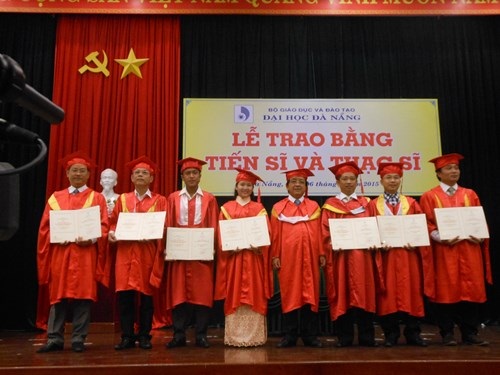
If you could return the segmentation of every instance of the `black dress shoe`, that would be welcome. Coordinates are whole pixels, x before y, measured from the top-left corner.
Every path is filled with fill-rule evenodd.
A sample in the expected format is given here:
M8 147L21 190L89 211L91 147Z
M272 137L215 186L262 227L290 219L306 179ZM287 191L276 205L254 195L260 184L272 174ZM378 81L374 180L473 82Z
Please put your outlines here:
M378 343L374 340L369 340L365 341L361 341L359 342L359 346L368 347L378 347Z
M448 334L444 336L442 341L444 346L456 346L457 344L457 342L453 335L454 334Z
M416 338L407 339L406 341L407 345L413 346L426 347L429 345L420 337L414 337Z
M166 347L169 349L173 348L186 346L186 340L184 339L179 339L173 338L171 341L166 344Z
M387 347L392 347L396 345L396 342L394 340L386 339L384 342L384 346Z
M58 344L54 342L49 342L41 347L35 352L40 353L45 353L57 351L62 351L63 349L63 344Z
M382 344L386 347L392 347L397 345L400 337L399 332L393 332L387 331L389 332L384 332L384 339L385 337L384 344Z
M277 344L277 348L281 348L294 347L296 346L296 341L289 339L284 338Z
M77 342L73 342L72 345L72 350L77 353L80 353L84 351L85 350L84 345L85 344L81 341Z
M312 340L303 340L304 346L308 347L319 348L323 347L323 346L322 342L318 339L314 339Z
M477 336L469 336L463 339L463 344L468 345L484 346L488 346L489 344L489 342L484 340L479 339Z
M207 338L203 337L196 339L195 345L202 348L209 348L210 346L209 342L208 342Z
M123 337L120 343L114 346L114 349L117 350L122 350L131 348L135 348L135 339L128 337Z
M152 349L152 346L150 338L148 337L141 336L140 338L139 336L139 347L142 349Z
M349 347L353 345L354 344L350 341L343 341L341 340L337 342L336 347L340 348Z

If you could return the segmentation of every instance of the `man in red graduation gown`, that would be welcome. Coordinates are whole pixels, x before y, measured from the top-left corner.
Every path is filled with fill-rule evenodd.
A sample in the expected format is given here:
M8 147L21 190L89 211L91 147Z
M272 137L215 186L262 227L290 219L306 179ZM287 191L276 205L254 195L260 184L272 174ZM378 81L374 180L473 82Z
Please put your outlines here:
M420 204L427 217L429 231L431 239L431 250L425 253L423 259L425 272L429 273L426 282L432 283L431 287L435 291L429 298L434 310L444 345L453 346L457 344L454 334L454 325L457 324L460 330L462 342L468 345L488 345L488 342L478 338L479 312L480 304L486 302L486 291L485 282L492 283L489 253L489 239L483 239L472 236L466 239L455 238L446 240L440 238L434 208L481 206L480 200L474 191L457 185L460 175L459 161L463 159L463 155L452 153L429 160L434 164L437 177L440 182L438 186L424 193L420 199Z
M167 348L181 347L186 345L186 329L194 315L196 327L196 346L208 348L207 332L211 308L213 304L214 286L214 261L186 260L168 261L167 268L167 309L172 310L172 316L174 332L173 339L166 344ZM206 162L190 157L179 161L182 181L185 185L183 189L170 194L167 200L167 227L204 228L214 228L214 244L216 244L215 232L218 222L219 209L215 197L208 192L201 189L199 185L201 178L202 167Z
M69 188L54 192L48 200L40 223L37 252L38 280L40 285L49 284L50 308L47 332L49 341L36 352L43 353L62 350L64 343L64 330L67 305L72 305L73 313L73 331L71 336L72 350L76 352L84 352L84 342L88 333L90 318L91 302L97 300L97 287L96 280L100 281L107 286L109 281L104 278L104 271L106 256L106 238L108 230L108 217L105 199L102 194L91 189L86 185L90 175L90 170L94 165L90 158L83 152L79 151L62 158L61 163L65 170L70 184ZM50 243L50 210L75 210L92 207L99 206L100 212L100 222L102 237L91 239L76 238L74 242Z
M153 292L160 286L164 265L164 239L150 240L116 241L115 231L120 213L141 213L166 211L166 198L158 193L154 193L149 189L159 169L146 155L132 161L127 164L131 171L131 180L135 188L133 192L121 194L115 204L110 223L109 241L112 243L116 242L115 279L115 287L118 297L120 320L122 333L121 342L115 346L116 351L135 347L135 342L139 341L139 347L143 349L152 349L150 332L152 328L154 307L153 302ZM135 298L137 293L140 297L138 334L134 334L135 310Z
M374 263L372 252L367 249L337 250L333 252L328 219L346 219L370 216L367 207L369 199L363 196L359 196L355 193L358 182L358 177L363 171L353 162L349 161L329 168L335 176L337 185L340 189L340 193L333 197L328 198L322 208L321 222L322 226L323 247L327 257L325 274L328 300L330 305L330 315L335 324L338 339L337 346L342 347L352 346L354 338L354 324L357 323L358 329L358 345L372 347L377 346L373 324L375 309L375 288Z
M304 345L311 347L322 347L322 343L317 337L319 328L318 323L318 318L320 275L320 266L324 265L324 257L322 253L320 233L320 208L316 201L307 198L307 178L314 175L309 169L299 169L286 172L286 185L289 195L273 206L271 218L271 230L272 234L271 247L272 265L278 276L280 288L283 317L282 329L285 335L278 344L278 348L295 347L299 334L302 339Z
M427 345L420 335L421 331L419 319L424 316L422 267L419 249L408 244L403 247L397 247L383 248L376 258L377 265L383 279L383 284L377 283L377 311L381 327L384 333L386 347L391 347L397 344L400 334L400 321L405 324L404 335L408 345L420 346L425 347ZM403 174L403 164L395 162L379 163L378 172L384 192L369 203L368 208L371 216L386 216L422 214L422 210L416 200L399 193Z

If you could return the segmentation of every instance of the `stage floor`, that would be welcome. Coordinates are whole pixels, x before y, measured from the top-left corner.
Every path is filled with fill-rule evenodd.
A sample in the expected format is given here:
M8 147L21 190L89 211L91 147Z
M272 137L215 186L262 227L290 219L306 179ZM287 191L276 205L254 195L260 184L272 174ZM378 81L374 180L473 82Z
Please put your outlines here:
M280 349L276 348L280 337L270 337L266 345L258 348L232 348L223 346L223 329L210 329L209 336L211 347L207 349L195 347L191 330L187 347L166 350L165 343L171 339L172 329L153 330L153 350L133 349L115 352L113 346L120 341L120 334L113 329L94 328L87 339L85 353L72 353L68 336L64 351L41 354L35 352L46 340L46 333L0 331L0 374L66 374L79 375L118 374L123 375L134 374L149 375L174 373L178 374L229 374L244 375L291 374L380 375L402 374L429 375L434 374L467 375L500 375L500 326L481 327L480 336L490 342L490 346L480 347L461 345L454 347L442 347L437 328L426 324L423 328L423 337L430 345L425 348L407 346L403 343L390 349L380 346L376 348L367 348L355 346L347 348L336 348L334 337L321 337L324 348L305 348L299 340L297 347ZM382 345L383 339L377 326L377 341Z

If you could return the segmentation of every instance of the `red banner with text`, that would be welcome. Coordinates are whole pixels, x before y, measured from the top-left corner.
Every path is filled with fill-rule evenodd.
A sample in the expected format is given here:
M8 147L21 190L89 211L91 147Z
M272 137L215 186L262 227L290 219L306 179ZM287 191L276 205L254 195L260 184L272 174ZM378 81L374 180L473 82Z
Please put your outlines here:
M500 14L500 0L0 0L0 12L37 13L79 13L102 14L241 14L264 15L397 15L403 16L428 15L495 15Z

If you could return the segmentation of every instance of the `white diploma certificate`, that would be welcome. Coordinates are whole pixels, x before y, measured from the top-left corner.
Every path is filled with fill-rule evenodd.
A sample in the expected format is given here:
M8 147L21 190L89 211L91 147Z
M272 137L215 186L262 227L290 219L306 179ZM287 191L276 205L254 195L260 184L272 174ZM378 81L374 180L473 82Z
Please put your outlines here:
M220 220L219 224L222 246L222 251L241 249L249 249L251 246L255 247L266 246L270 245L269 229L267 223L267 217L263 215L259 216L227 220Z
M167 230L166 243L165 260L214 260L214 228L186 228L168 227Z
M380 248L381 244L376 217L364 217L360 218L328 219L333 250L366 249L376 246Z
M80 237L84 240L88 240L98 238L102 236L101 227L100 206L92 206L92 207L74 210L52 210L49 212L50 234L50 243L76 242L77 237Z
M118 218L115 235L118 240L150 240L163 238L166 214L166 211L161 211L157 212L131 213L120 212Z
M449 240L458 237L461 239L467 239L471 235L480 239L489 238L489 233L484 213L482 206L473 206L470 207L435 208L435 215L440 237L443 240Z
M380 238L383 245L386 245L392 247L403 247L409 244L413 247L424 246L430 245L426 218L425 214L412 214L414 215L377 216L377 220Z

